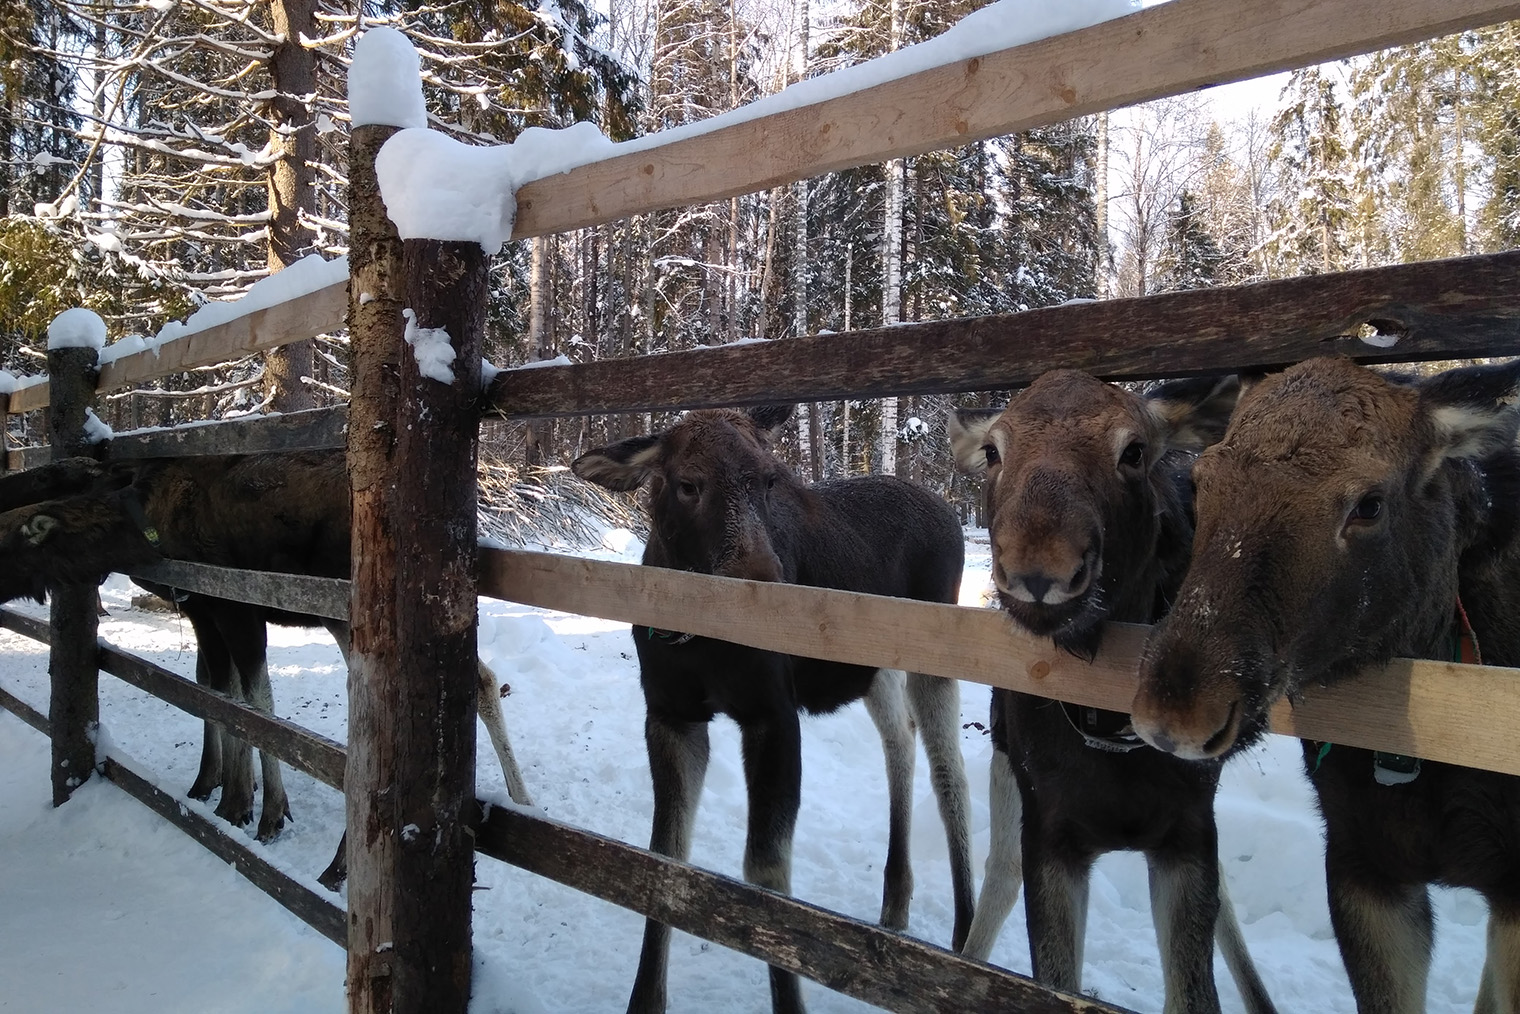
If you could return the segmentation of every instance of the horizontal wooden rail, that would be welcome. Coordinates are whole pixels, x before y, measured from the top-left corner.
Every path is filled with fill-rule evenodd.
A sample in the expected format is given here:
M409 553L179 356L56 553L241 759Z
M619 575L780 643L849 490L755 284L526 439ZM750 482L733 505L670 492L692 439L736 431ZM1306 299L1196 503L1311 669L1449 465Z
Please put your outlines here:
M492 384L489 401L496 410L515 417L576 415L591 412L625 412L1016 388L1055 368L1078 368L1108 379L1130 380L1281 366L1324 354L1347 354L1370 363L1520 354L1520 252L1511 252L1127 299L1069 304L1023 312L556 367L504 371ZM1367 321L1399 339L1389 348L1373 346L1354 336Z
M221 363L344 328L347 308L347 281L343 281L301 296L171 340L156 348L128 355L102 367L96 391L106 392L199 367ZM50 397L49 383L44 382L19 389L11 394L8 412L18 414L46 407Z
M477 851L812 979L829 988L902 1014L1005 1010L1036 1014L1117 1014L1126 1010L1086 998L1053 992L1023 976L968 959L918 940L611 839L517 810L490 807L476 831Z
M1231 0L1175 0L1131 15L1071 33L925 71L858 92L617 157L534 182L518 191L514 238L519 239L590 226L654 210L705 203L841 169L951 147L1145 101L1519 18L1520 4L1510 0L1302 0L1242 3Z
M104 457L109 460L225 454L239 454L339 448L346 446L347 406L341 405L280 415L264 415L140 432L117 434L106 444Z
M31 447L13 448L6 450L6 471L19 471L39 467L51 461L51 446L29 446Z
M50 726L45 715L4 689L0 687L0 707L11 712L27 724L44 735L50 735Z
M263 750L333 788L343 791L345 752L342 745L282 718L264 714L212 688L205 687L107 643L100 642L100 669L192 715L219 723L234 735Z
M349 605L349 589L347 580L270 572L243 570L175 560L166 560L134 570L130 576L185 591L200 593L217 598L265 606L292 613L347 620Z
M28 616L9 608L0 608L0 628L8 629L44 644L50 644L50 628L47 621Z
M551 609L697 634L799 655L929 673L1122 712L1130 710L1139 655L1150 627L1109 623L1100 655L1090 665L1016 629L1001 612L815 588L741 580L526 551L482 550L480 593ZM1397 660L1382 669L1327 687L1308 687L1296 708L1283 701L1272 713L1273 732L1520 775L1520 753L1513 748L1513 712L1520 703L1520 670L1420 660Z
M219 858L229 863L250 882L331 941L345 948L347 940L346 916L343 909L321 894L301 884L257 855L245 845L227 836L216 823L189 807L181 800L159 788L116 758L107 758L102 774L158 814L183 830ZM50 735L50 726L44 715L0 688L0 706L12 712L44 735Z
M240 738L339 791L343 789L345 754L343 745L289 721L257 711L223 693L201 685L101 640L99 644L100 669L198 718L218 722ZM50 643L49 624L9 609L0 609L0 626L45 644Z
M329 940L341 947L347 945L347 920L345 911L322 894L300 883L256 854L247 846L226 835L217 824L155 785L116 758L108 758L102 768L105 777L188 834L209 851L235 868L238 873Z

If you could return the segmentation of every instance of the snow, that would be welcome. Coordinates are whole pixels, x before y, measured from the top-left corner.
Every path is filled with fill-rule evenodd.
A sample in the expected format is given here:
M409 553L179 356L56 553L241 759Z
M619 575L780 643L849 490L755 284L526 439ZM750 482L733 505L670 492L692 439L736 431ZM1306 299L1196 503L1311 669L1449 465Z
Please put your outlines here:
M400 127L426 127L427 116L421 89L419 56L403 33L393 28L382 26L367 30L356 43L348 77L348 90L352 125L388 125Z
M83 427L85 442L92 444L110 441L114 435L111 427L97 416L92 408L86 408L86 417Z
M60 810L48 808L48 742L10 716L0 714L0 967L4 1009L158 1014L168 1010L339 1012L343 1004L344 956L186 837L109 784L90 783ZM502 707L535 801L551 817L642 846L648 839L653 802L642 740L643 704L628 626L483 598L478 636L484 658L511 690ZM1274 736L1265 746L1225 767L1218 803L1221 857L1251 952L1280 1011L1354 1012L1326 909L1320 827L1295 741ZM641 917L497 862L480 859L475 896L475 1011L572 1012L622 1009L634 977L642 930ZM887 809L879 739L862 706L803 721L804 785L793 853L796 896L873 922L879 914ZM1162 991L1144 862L1138 855L1117 853L1095 864L1083 984L1103 998L1142 1011L1160 1011ZM112 742L175 794L192 784L199 756L201 722L109 676L101 677L101 717ZM323 632L271 627L269 663L278 713L328 737L346 739L345 677L336 648ZM768 1010L766 972L760 962L676 932L671 955L671 1014ZM696 822L693 861L734 876L742 869L745 806L738 729L721 718L712 727L711 763ZM1437 927L1428 1014L1471 1011L1483 956L1485 906L1475 893L1434 890ZM939 945L949 941L952 918L946 848L923 758L915 771L912 849L916 886L908 933ZM260 855L306 880L325 867L342 829L342 799L304 774L286 772L294 820ZM195 666L190 626L178 617L127 608L133 585L116 576L104 585L101 636L188 677ZM8 631L0 631L0 685L38 708L48 700L46 650ZM991 747L984 732L971 725L961 740L972 787L974 860L979 874L989 843L986 797ZM976 605L991 566L985 530L969 531L962 602ZM994 964L1029 972L1022 901L1008 921L992 954ZM814 1014L854 1014L871 1008L814 984L803 985ZM483 734L476 755L481 796L505 798L501 774ZM627 532L612 531L592 557L636 560L642 548ZM962 684L962 723L987 720L987 688ZM1215 961L1224 1012L1240 1012L1241 1000L1221 961Z
M1044 0L1000 0L969 15L942 35L868 61L800 82L728 113L614 145L588 122L561 129L529 128L510 146L470 146L426 127L424 118L387 140L377 159L377 173L387 210L401 237L478 242L486 253L495 254L511 234L516 211L515 191L530 182L608 158L645 151L747 121L863 91L912 74L1076 30L1139 10L1136 0L1070 0L1056 5ZM374 83L366 76L361 85L350 71L350 101L353 106L366 88L391 89L390 76ZM392 54L395 78L401 77L400 56ZM374 103L386 108L393 100L387 95ZM409 79L416 78L415 51Z
M528 182L606 157L616 148L591 123L580 123L561 129L529 127L510 145L470 146L429 128L401 130L387 141L377 157L376 170L388 214L402 239L420 238L478 242L486 253L495 254L510 236L516 213L515 191Z
M453 384L455 377L451 365L456 355L449 334L443 328L424 328L417 326L415 312L409 307L402 311L406 321L403 339L411 347L420 372L424 376L445 384Z
M534 360L526 362L517 366L506 368L506 371L515 371L548 367L573 365L572 361L563 353L550 359Z
M86 308L72 308L57 315L47 328L47 348L51 350L76 347L102 349L106 342L106 325L97 313Z
M18 389L20 386L18 379L15 375L6 370L0 370L0 394L8 395Z
M171 322L162 327L155 338L141 339L145 347L156 349L166 342L220 325L255 312L283 303L347 280L349 274L346 256L341 256L329 261L314 253L258 281L239 299L207 303L195 311L183 322ZM101 356L103 363L128 353L126 349L113 355L114 346Z

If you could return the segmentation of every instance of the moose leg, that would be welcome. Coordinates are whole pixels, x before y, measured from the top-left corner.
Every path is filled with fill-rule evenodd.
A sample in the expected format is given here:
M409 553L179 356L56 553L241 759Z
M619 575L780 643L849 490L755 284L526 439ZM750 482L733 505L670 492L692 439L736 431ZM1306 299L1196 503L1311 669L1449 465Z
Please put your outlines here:
M748 825L744 865L745 880L781 893L790 894L791 852L793 834L800 803L801 771L800 725L794 706L789 705L771 715L746 719L741 725L744 767L748 794ZM773 1014L801 1014L804 1010L798 976L772 966L770 972Z
M515 803L525 806L533 804L509 741L502 711L499 684L493 672L482 662L477 660L479 687L477 708L480 719L484 723L502 769L508 794Z
M1064 852L1045 841L1039 825L1037 807L1025 805L1026 826L1023 836L1026 917L1034 978L1043 984L1074 994L1080 990L1090 872L1092 857ZM1033 804L1033 799L1024 799L1025 804Z
M709 758L708 726L706 722L684 722L651 713L646 718L645 734L654 792L654 814L650 850L684 861L689 857L694 819ZM647 920L638 969L628 1008L629 1014L662 1014L666 1006L666 982L671 931L669 925Z
M1359 1011L1383 1014L1419 1014L1425 1010L1427 980L1433 941L1433 919L1427 886L1370 882L1336 860L1334 845L1327 843L1328 898L1332 924Z
M196 678L197 684L231 694L230 659L220 638L208 623L208 632L203 633L192 617L191 622L197 638ZM223 770L222 728L217 724L207 719L203 724L203 747L198 774L187 794L192 798L205 801L222 784Z
M1214 931L1219 918L1220 876L1213 848L1178 851L1147 852L1151 902L1165 984L1164 1014L1218 1014L1220 1006L1213 974Z
M216 621L230 652L240 683L242 699L252 708L266 715L273 715L273 697L267 666L267 629L261 613L256 609L240 604L227 603L218 606ZM290 815L288 800L278 759L266 750L259 750L264 796L256 837L259 841L268 842L276 836ZM236 744L244 753L247 768L251 771L251 749L240 741ZM252 798L250 793L248 807L251 818Z
M960 695L958 681L911 672L907 678L909 702L922 734L931 780L946 833L951 867L955 914L952 945L956 950L963 946L972 923L975 895L970 843L969 789L960 744Z
M1491 904L1491 911L1487 927L1487 950L1479 993L1473 1014L1509 1014L1520 1009L1520 919L1511 914L1505 914Z
M982 891L976 903L974 918L962 952L967 956L979 960L987 960L1003 925L1016 903L1022 882L1022 804L1008 751L1003 747L995 746L991 763L989 798L991 847L986 861Z
M1215 924L1215 940L1241 994L1247 1014L1276 1014L1276 1009L1247 950L1239 921L1228 893L1224 871L1221 864L1218 874L1219 913Z
M889 836L880 922L884 927L902 931L907 925L913 885L909 854L912 810L912 784L916 750L911 722L904 692L905 675L902 671L882 669L876 672L864 701L868 712L881 736L887 771L889 799Z

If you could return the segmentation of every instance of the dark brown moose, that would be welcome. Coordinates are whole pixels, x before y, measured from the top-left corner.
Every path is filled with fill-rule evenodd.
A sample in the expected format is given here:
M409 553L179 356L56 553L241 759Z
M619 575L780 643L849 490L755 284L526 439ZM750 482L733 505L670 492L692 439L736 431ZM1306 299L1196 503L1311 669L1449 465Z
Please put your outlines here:
M1220 872L1213 804L1221 766L1188 763L1147 747L1128 729L1128 717L994 688L992 700L991 853L965 953L985 961L1018 895L1022 868L1033 971L1038 981L1071 992L1079 991L1090 867L1099 854L1136 849L1145 852L1165 983L1165 1011L1204 1014L1221 1010L1212 970L1216 938L1251 1012L1274 1010L1248 954ZM1192 535L1185 482L1193 451L1219 437L1235 400L1236 381L1204 378L1161 385L1142 397L1072 370L1046 373L1001 411L961 410L951 417L952 444L962 469L986 473L992 568L999 604L1019 626L1085 658L1096 652L1106 619L1148 623L1162 613L1186 566Z
M1520 664L1520 456L1514 445L1520 421L1520 362L1450 371L1419 382L1403 383L1341 359L1318 359L1264 379L1243 394L1227 434L1194 465L1198 528L1193 559L1176 604L1147 645L1132 713L1137 731L1159 749L1213 766L1262 738L1271 706L1302 687L1341 679L1397 656L1452 659L1468 618L1485 663ZM1489 902L1488 953L1476 1009L1481 1014L1520 1011L1520 778L1412 758L1304 741L1304 757L1325 824L1326 870L1332 924L1361 1014L1423 1012L1433 935L1428 883L1476 888Z
M0 603L29 594L40 599L47 589L65 583L95 582L111 571L123 571L164 558L257 570L343 578L349 577L349 488L343 452L313 452L141 460L104 465L87 459L66 459L0 480ZM329 628L346 658L349 640L346 623L192 594L187 596L147 582L138 583L178 600L197 637L197 680L271 714L272 697L265 659L265 622ZM222 786L217 814L238 825L251 821L255 786L251 752L245 742L207 722L199 773L188 794L203 799ZM496 678L481 664L479 707L503 767L510 794L520 802L528 798L502 723ZM261 755L264 797L257 835L266 841L277 833L290 813L277 759ZM342 847L325 878L341 879Z
M678 632L633 628L647 710L646 741L654 790L653 851L683 859L689 855L696 807L708 760L708 723L719 713L732 717L741 728L748 802L745 878L782 893L790 890L791 844L799 805L801 772L799 710L824 714L862 697L882 736L889 778L890 824L881 922L894 930L906 927L912 886L908 852L915 721L921 730L949 842L955 902L954 943L959 944L970 926L973 903L966 782L959 749L959 684L929 676L803 658ZM576 474L618 491L647 486L651 524L644 565L949 603L956 601L963 564L963 539L956 516L945 503L922 489L892 477L872 476L806 485L772 453L773 434L791 413L789 409L692 411L671 429L591 451L573 463ZM665 1009L670 927L649 920L628 1010L656 1013ZM775 1012L803 1010L797 976L772 967L770 977Z

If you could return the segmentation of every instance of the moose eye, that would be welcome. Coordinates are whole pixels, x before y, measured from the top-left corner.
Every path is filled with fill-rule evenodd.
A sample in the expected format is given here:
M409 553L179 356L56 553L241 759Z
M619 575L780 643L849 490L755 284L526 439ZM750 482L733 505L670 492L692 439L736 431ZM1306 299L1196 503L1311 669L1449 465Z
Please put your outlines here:
M687 498L696 498L700 492L696 484L689 480L679 480L677 489L680 495Z
M1361 499L1352 510L1348 518L1348 523L1369 523L1376 520L1382 515L1384 503L1382 497L1377 494L1368 494Z
M766 488L768 491L773 489L776 485L777 481L776 477L774 475L767 477L766 484Z
M991 443L986 443L982 449L985 456L986 462L989 467L1000 464L1000 456L996 447Z
M1146 447L1142 441L1132 441L1126 446L1119 459L1119 464L1124 467L1137 468L1143 464Z

